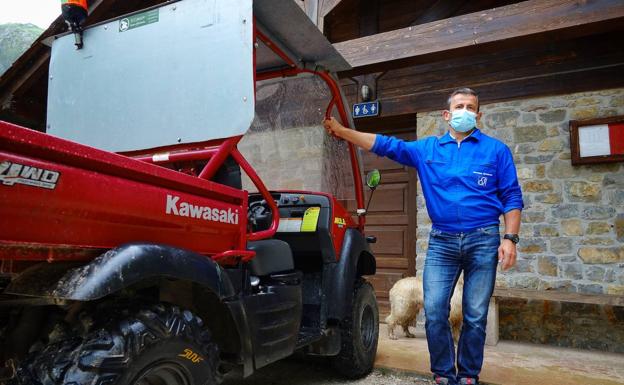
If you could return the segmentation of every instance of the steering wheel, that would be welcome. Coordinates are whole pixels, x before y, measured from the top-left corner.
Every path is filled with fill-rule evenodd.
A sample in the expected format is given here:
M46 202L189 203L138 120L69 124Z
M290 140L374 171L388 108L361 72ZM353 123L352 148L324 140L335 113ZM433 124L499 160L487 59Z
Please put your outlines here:
M272 215L271 210L265 199L261 200L255 201L249 204L248 213L248 222L252 227L252 231L258 231L266 229L270 227L272 219Z

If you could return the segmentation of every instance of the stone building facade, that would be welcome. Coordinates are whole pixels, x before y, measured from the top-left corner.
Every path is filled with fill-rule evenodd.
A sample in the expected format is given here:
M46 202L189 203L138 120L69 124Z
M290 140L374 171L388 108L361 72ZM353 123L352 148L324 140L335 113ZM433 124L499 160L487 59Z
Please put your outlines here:
M624 88L482 105L483 118L481 124L483 132L501 140L509 146L513 153L525 204L522 216L521 238L517 263L513 269L498 274L497 286L503 287L599 294L624 295L624 165L620 163L572 166L569 139L569 120L581 120L620 115L624 115ZM535 342L551 342L563 346L590 347L613 351L624 351L624 309L601 306L553 303L510 299L501 302L501 338L527 340ZM418 211L417 269L421 272L427 247L428 235L431 226L419 184ZM446 128L439 111L417 114L417 134L420 139L432 135L442 135Z
M510 147L514 156L525 204L517 264L514 268L498 275L497 286L541 290L556 290L581 293L624 295L624 164L616 163L587 166L572 166L570 161L569 120L583 120L624 114L624 88L603 91L530 99L483 105L482 130L487 134L500 139ZM301 85L294 82L262 85L258 91L259 107L252 131L241 142L239 148L256 169L270 189L299 189L331 192L346 200L353 199L350 170L344 143L328 137L318 122L322 119L325 87L320 84ZM508 339L617 352L624 352L624 308L516 299L503 299L499 302L501 339ZM428 217L420 185L418 185L417 204L417 275L422 273L431 223ZM417 114L417 137L441 135L447 130L440 111ZM310 101L291 105L287 102L303 94L314 95ZM255 187L246 179L244 188L255 192Z

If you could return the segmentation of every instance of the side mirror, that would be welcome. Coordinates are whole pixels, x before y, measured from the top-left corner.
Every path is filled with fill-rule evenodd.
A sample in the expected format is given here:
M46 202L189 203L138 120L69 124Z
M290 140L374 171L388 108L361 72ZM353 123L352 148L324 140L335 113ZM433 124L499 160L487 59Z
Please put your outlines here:
M366 177L366 183L369 188L373 190L379 185L381 178L381 176L379 170L375 169L369 172Z
M376 188L380 183L381 177L379 170L376 169L369 171L366 177L366 182L367 186L371 189L371 193L367 202L366 209L362 210L358 209L358 215L366 215L374 192ZM370 242L373 243L375 242Z

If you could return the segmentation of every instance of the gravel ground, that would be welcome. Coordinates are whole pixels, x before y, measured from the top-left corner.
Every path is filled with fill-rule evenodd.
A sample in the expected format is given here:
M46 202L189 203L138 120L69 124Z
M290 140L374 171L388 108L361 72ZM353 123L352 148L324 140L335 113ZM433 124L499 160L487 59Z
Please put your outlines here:
M223 385L334 385L342 384L363 385L434 385L433 381L428 378L409 373L378 369L365 378L358 380L346 380L339 377L332 369L326 360L295 357L279 361L261 369L246 379L227 377Z

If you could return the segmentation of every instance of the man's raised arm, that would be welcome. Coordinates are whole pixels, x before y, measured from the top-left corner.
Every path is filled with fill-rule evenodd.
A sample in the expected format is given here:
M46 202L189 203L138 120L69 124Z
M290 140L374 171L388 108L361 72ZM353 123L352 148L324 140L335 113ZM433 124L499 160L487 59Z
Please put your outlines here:
M376 138L376 134L360 132L343 126L332 117L323 121L323 124L328 133L354 144L368 151L369 151L373 148Z

